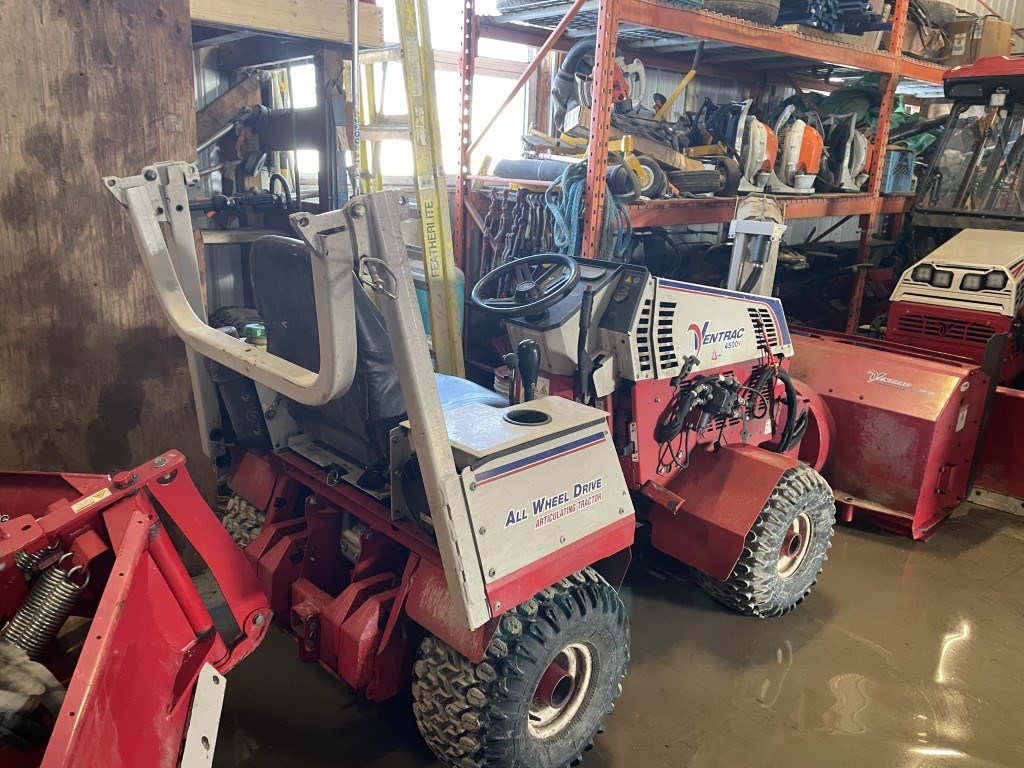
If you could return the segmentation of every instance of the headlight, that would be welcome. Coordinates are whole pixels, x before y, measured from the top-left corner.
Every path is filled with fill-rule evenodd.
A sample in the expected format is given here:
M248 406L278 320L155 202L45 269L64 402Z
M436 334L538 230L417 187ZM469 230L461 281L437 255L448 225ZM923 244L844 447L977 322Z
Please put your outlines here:
M982 288L983 280L983 276L978 274L970 274L964 276L961 282L960 287L961 290L970 291L980 291Z
M1001 290L1005 288L1008 282L1008 277L1006 273L1002 271L992 271L985 275L984 286L986 290Z
M934 273L930 281L931 285L938 288L950 288L952 285L954 273L950 271L938 270L934 270Z
M930 282L935 271L933 267L929 265L921 265L914 268L912 275L912 280L920 282Z

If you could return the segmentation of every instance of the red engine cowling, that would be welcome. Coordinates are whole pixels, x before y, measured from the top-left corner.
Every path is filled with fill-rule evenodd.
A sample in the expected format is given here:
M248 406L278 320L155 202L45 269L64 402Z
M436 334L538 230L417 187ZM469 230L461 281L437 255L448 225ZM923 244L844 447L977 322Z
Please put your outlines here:
M1000 372L1000 383L1014 382L1024 371L1024 349L1016 342L1013 318L1000 314L934 305L926 305L913 302L898 301L891 304L885 334L886 340L892 343L920 348L943 355L967 358L978 365L983 363L988 343L997 334L1009 334Z

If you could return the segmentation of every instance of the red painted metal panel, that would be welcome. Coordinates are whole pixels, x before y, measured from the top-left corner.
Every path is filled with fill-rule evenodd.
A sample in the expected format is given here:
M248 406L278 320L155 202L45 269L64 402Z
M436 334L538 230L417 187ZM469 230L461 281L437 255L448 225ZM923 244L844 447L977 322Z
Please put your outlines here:
M979 365L983 363L988 341L994 334L1005 333L1010 335L1000 373L1000 381L1011 382L1024 371L1024 349L1018 348L1012 333L1013 319L1007 316L952 307L920 304L912 302L893 302L890 307L886 330L886 339L895 343L918 347L942 354L964 357Z
M179 699L177 708L171 708L171 693L185 656L196 651L197 639L179 610L177 602L145 550L151 523L145 514L136 511L126 533L108 586L102 599L52 735L42 768L73 766L81 768L108 768L113 765L140 765L171 768L176 765L188 707L188 698Z
M748 445L729 445L714 453L702 448L692 453L689 469L676 475L667 485L668 489L685 500L681 510L675 512L653 504L648 516L651 527L651 541L654 547L716 578L727 579L741 554L745 538L772 491L785 471L801 464L795 459Z
M931 357L926 353L845 336L794 334L793 373L819 392L826 403L836 426L832 460L821 470L833 489L841 508L863 514L882 526L920 538L927 538L965 496L970 467L984 409L988 379L976 365Z
M1004 495L1024 500L1024 441L1024 392L998 386L990 410L974 482L975 486Z
M234 471L230 479L230 486L233 491L247 501L262 511L266 511L271 501L278 475L278 470L263 456L247 451L243 455L238 466Z
M497 619L492 619L482 627L471 631L464 628L455 617L445 575L439 566L423 559L409 578L410 587L405 603L406 615L473 662L478 662L483 659L487 647L497 628Z
M57 501L72 501L101 489L109 483L109 479L103 475L90 475L67 473L5 472L0 472L0 521L4 516L12 518L23 515L28 511L34 511L38 514Z
M493 616L506 611L520 604L557 581L602 559L611 556L632 545L635 532L635 522L633 514L624 514L622 519L542 558L525 567L493 581L487 585L487 593Z

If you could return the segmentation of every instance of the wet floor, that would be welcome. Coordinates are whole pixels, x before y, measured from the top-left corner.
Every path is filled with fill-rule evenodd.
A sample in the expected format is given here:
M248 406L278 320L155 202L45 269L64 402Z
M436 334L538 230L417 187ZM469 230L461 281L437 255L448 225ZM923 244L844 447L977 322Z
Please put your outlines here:
M807 602L787 617L760 621L727 613L689 584L682 569L635 568L622 593L631 615L632 661L621 699L595 749L586 755L583 768L631 766L690 768L785 766L789 768L1024 767L1024 519L975 507L955 519L924 545L875 531L839 528L823 577ZM431 766L436 764L418 736L406 698L375 706L355 698L319 667L300 664L288 639L274 632L230 677L215 767L290 767Z

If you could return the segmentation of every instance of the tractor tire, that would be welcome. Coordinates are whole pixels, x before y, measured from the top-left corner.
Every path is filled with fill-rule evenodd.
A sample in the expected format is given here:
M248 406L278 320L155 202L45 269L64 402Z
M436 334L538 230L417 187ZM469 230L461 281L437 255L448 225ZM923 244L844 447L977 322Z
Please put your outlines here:
M603 731L603 718L612 713L629 660L629 631L625 609L615 590L589 567L558 582L503 616L482 662L475 664L437 638L428 634L421 644L419 657L414 666L413 709L421 734L439 760L451 768L519 768L566 768L580 764L582 753L592 747L595 734ZM573 677L574 683L556 685L547 705L535 698L545 670L556 663Z
M782 0L704 0L703 9L717 13L735 17L761 24L771 26L775 24L778 19Z
M727 197L734 197L738 195L740 185L742 176L742 172L738 161L730 157L722 157L715 160L723 179L721 188L716 192L716 196Z
M955 3L947 2L947 0L918 0L928 18L934 27L942 29L947 25L954 22L957 17L957 7Z
M814 585L830 548L835 518L835 505L831 488L822 476L805 464L785 472L747 535L743 552L728 580L720 581L705 574L699 574L699 583L717 601L738 612L762 618L776 617L788 613L805 599Z
M668 173L668 179L678 190L682 194L690 193L695 194L717 193L723 186L722 175L716 170L706 170L702 171L673 171Z
M237 495L232 495L226 499L222 499L219 508L222 524L239 547L244 549L260 534L265 521L265 514L261 512L254 506Z
M662 198L667 190L668 182L668 178L666 173L657 162L651 158L645 157L639 159L640 164L642 165L647 174L647 179L641 179L640 188L640 195L644 196L650 199L655 200Z

